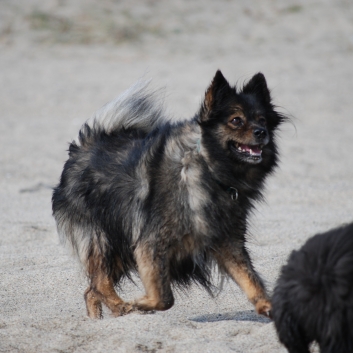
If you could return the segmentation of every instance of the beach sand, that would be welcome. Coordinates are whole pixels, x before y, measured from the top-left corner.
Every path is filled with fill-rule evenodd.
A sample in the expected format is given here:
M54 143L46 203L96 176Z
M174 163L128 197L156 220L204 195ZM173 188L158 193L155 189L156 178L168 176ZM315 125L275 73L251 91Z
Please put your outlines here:
M103 320L94 321L87 318L83 295L87 282L77 262L59 242L51 210L51 190L58 182L67 153L68 144L76 135L82 123L104 104L115 97L141 77L153 78L153 85L166 87L166 108L174 117L191 117L197 110L206 88L219 68L229 81L241 85L259 71L265 74L276 105L293 119L279 132L280 166L266 185L266 202L258 205L252 217L248 245L256 268L272 291L281 268L291 251L301 246L307 238L316 233L353 220L353 5L351 1L231 1L134 1L125 2L63 1L8 0L0 2L0 352L283 352L287 352L279 342L272 322L256 315L244 295L235 284L226 281L223 291L213 299L202 289L193 286L187 293L176 293L176 303L169 311L152 314L133 314L113 319L107 311ZM127 282L123 287L122 298L136 298L143 290L138 282L137 287Z

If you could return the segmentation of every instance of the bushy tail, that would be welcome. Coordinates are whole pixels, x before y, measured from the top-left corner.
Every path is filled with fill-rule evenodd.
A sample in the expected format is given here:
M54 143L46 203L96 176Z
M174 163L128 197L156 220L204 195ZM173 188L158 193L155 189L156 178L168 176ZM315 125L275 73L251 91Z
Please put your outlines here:
M150 132L159 125L167 120L164 113L164 89L153 90L149 88L151 80L139 80L132 86L114 100L108 103L96 112L92 118L86 123L94 129L102 129L106 132L109 133L131 128L138 129L146 133Z

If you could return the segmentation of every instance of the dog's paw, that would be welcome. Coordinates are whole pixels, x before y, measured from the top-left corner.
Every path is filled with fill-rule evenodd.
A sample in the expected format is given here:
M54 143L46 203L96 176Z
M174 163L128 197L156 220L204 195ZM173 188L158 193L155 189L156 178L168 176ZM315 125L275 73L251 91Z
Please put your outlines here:
M256 304L255 309L256 307L256 312L261 315L265 316L271 319L272 319L272 316L271 311L272 307L271 302L265 299L260 299Z
M136 309L132 304L128 303L124 303L116 306L112 312L113 316L116 317L122 316L130 313L136 310Z

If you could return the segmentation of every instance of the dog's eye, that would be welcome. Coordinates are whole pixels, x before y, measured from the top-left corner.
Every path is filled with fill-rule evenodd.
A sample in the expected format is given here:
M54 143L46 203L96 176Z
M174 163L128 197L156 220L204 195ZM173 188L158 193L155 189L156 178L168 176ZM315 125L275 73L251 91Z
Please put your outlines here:
M231 122L234 126L239 127L243 125L243 122L241 118L239 117L235 117L235 118L231 120Z
M259 123L263 126L267 125L266 124L266 119L264 117L260 117L259 119Z

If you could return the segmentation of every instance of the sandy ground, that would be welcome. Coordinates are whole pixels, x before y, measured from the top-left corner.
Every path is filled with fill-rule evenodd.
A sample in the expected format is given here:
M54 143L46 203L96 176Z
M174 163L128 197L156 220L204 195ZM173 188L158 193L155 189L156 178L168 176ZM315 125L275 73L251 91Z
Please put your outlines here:
M350 0L324 1L211 1L133 1L125 2L2 0L0 7L0 352L286 352L278 342L273 324L255 315L242 292L233 283L227 283L218 297L213 300L202 290L195 287L186 294L177 294L175 307L166 312L146 315L134 314L115 319L107 315L102 321L92 321L86 317L83 295L86 281L75 261L59 243L51 211L51 189L58 181L67 153L68 142L76 135L80 126L97 109L142 76L153 77L155 85L167 86L167 109L176 116L185 117L193 115L207 86L219 67L230 82L242 83L258 71L265 73L276 104L292 117L294 125L288 123L280 133L281 166L267 184L266 203L259 205L252 221L249 245L256 267L272 290L280 269L292 249L297 248L311 235L353 219L353 98L353 5ZM127 283L122 294L123 298L135 298L143 289Z

